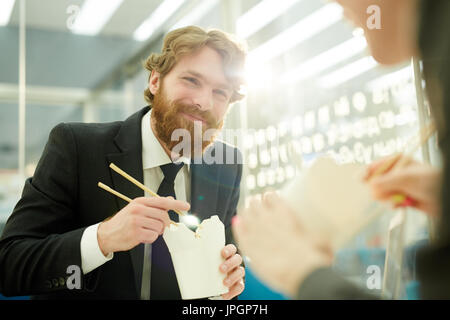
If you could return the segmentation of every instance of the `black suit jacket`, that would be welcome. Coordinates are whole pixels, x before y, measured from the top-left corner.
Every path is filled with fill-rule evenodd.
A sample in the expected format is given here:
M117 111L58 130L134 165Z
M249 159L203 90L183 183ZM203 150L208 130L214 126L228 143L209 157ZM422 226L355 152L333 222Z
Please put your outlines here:
M147 107L123 121L100 124L88 124L80 123L60 124L53 129L33 177L26 180L22 196L6 224L0 242L0 292L5 295L32 295L36 298L129 299L139 299L142 278L143 244L127 252L116 252L113 259L91 272L82 276L82 289L69 290L65 283L70 274L66 269L71 265L81 266L80 241L85 228L97 223L114 214L128 203L96 187L99 180L131 198L144 196L144 192L109 168L109 163L113 163L143 183L141 119L151 108ZM227 243L232 243L231 220L235 214L238 201L242 166L237 164L208 164L191 164L191 211L202 220L216 213L225 225ZM212 147L216 150L223 148L222 152L234 153L236 157L241 157L237 149L216 141Z

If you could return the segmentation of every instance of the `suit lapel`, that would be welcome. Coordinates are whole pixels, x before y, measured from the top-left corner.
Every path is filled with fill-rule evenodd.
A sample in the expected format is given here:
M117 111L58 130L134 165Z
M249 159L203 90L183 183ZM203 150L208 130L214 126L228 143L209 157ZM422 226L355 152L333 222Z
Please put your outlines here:
M218 190L219 192L218 184L220 171L219 170L220 166L213 164L209 165L205 164L191 164L191 213L200 219L200 221L208 218L217 212L218 200Z
M119 150L119 152L106 155L106 160L108 168L112 162L121 169L137 180L143 183L142 145L141 128L141 119L150 108L147 107L134 114L125 120L114 141ZM112 187L117 191L132 199L144 196L144 192L129 181L109 168L112 182ZM141 244L130 250L130 252L135 278L137 293L139 298L140 293L144 250L144 245ZM118 210L120 210L127 205L127 202L116 197L116 202Z

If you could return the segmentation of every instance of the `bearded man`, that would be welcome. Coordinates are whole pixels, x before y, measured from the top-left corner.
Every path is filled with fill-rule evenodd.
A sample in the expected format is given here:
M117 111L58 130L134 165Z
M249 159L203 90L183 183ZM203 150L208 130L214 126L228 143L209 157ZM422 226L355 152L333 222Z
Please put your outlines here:
M187 27L170 32L166 37L160 54L153 54L147 59L146 67L150 72L149 83L144 96L150 104L124 121L100 124L62 123L53 129L33 177L26 180L22 196L7 222L0 243L0 291L5 295L30 295L34 298L53 299L181 299L171 258L161 234L171 221L179 221L175 211L189 211L201 221L217 214L225 226L227 244L222 251L224 262L219 269L226 274L224 283L230 290L221 297L228 300L236 297L244 290L242 259L233 243L230 227L238 203L242 164L192 162L208 148L240 157L237 149L211 138L203 141L203 134L210 130L220 130L230 104L242 98L240 93L246 54L245 46L227 34L218 30L206 31L197 27ZM161 197L151 197L109 168L111 162L152 190L157 191ZM67 281L71 271L78 266L82 271L80 288L69 288ZM98 188L99 180L132 200L129 204ZM192 137L186 147L186 139L177 139L179 129ZM198 148L193 141L202 139Z

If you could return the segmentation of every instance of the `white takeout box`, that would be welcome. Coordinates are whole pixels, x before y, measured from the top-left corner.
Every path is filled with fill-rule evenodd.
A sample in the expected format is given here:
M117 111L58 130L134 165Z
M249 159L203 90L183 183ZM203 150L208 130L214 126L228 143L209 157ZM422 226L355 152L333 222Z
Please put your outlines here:
M324 157L316 160L309 168L305 169L296 177L292 183L282 190L281 195L297 213L300 221L309 231L323 239L327 239L335 250L341 248L361 230L378 216L386 211L386 206L373 200L367 184L363 182L363 176L366 170L365 166L361 164L337 164L332 158Z
M195 233L182 223L178 223L177 226L171 225L165 229L163 236L171 255L182 299L197 299L218 296L228 292L228 288L223 284L226 274L220 272L219 267L224 261L221 252L225 245L225 230L224 225L220 220L216 214L210 218L203 221L202 222Z

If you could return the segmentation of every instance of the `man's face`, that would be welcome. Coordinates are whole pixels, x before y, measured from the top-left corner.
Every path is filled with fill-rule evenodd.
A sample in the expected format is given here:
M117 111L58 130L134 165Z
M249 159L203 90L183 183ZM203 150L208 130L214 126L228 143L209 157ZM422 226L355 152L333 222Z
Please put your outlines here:
M149 83L149 88L154 96L152 115L152 124L158 137L170 151L179 141L172 141L172 133L177 129L185 129L191 134L191 141L196 138L194 134L194 126L201 127L202 134L209 129L220 129L223 124L223 120L227 111L230 99L233 93L232 88L225 76L222 58L216 51L208 47L204 47L199 52L182 58L164 78L157 72L152 72ZM202 150L213 141L213 137L202 143Z

